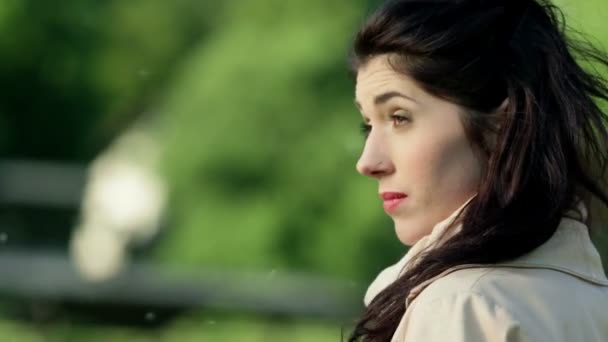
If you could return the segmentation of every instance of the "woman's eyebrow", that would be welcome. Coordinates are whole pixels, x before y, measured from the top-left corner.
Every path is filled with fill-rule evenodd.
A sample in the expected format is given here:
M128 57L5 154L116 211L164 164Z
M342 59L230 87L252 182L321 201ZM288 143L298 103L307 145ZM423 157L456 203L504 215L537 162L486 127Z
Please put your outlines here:
M408 100L413 102L417 104L417 101L415 100L411 97L399 92L395 91L389 91L378 95L374 97L374 105L378 106L387 102L391 99L395 97L400 97ZM354 103L361 111L361 107L362 108L359 102L355 99Z
M395 97L399 97L404 98L415 103L417 103L417 101L410 97L406 95L396 91L390 91L377 95L374 99L374 104L377 105L383 104Z

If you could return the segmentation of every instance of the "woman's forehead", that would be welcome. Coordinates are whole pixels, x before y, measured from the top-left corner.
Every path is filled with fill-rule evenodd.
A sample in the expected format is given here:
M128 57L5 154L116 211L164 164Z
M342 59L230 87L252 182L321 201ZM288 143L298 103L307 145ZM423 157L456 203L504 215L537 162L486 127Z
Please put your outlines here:
M408 98L416 103L416 98L421 96L421 91L410 78L402 73L395 71L389 62L388 55L381 55L372 58L366 63L360 67L357 74L355 92L355 102L361 107L373 106L382 95L389 93L397 93L403 97Z

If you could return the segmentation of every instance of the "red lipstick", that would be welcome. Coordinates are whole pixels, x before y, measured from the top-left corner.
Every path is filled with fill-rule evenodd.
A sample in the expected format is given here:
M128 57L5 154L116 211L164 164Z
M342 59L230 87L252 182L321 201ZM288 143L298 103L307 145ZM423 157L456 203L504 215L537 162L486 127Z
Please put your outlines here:
M407 197L406 193L394 192L382 192L380 195L384 202L383 203L384 210L389 214L395 211L399 206Z

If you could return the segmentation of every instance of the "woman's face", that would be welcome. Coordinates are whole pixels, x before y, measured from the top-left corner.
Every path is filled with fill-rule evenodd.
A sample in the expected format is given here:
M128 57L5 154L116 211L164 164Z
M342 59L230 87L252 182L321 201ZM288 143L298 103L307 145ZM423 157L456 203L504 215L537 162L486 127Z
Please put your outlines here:
M480 178L482 164L467 139L461 120L462 108L454 104L428 94L413 82L411 78L395 71L388 65L388 55L381 55L373 58L358 70L356 85L356 102L368 127L368 134L363 151L357 163L357 169L361 174L378 179L379 193L386 212L393 218L397 235L403 244L412 245L424 236L430 233L435 224L449 216L475 194Z

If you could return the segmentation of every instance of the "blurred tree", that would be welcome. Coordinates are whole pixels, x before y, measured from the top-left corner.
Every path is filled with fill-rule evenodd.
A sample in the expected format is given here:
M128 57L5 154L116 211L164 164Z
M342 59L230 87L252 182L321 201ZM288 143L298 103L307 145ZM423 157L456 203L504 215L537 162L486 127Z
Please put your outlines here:
M123 1L65 0L61 4L29 0L17 1L4 0L0 4L0 107L0 158L56 161L86 165L126 127L145 112L153 110L156 99L163 91L166 79L173 73L177 60L181 60L195 43L204 40L223 3L179 0L168 3L164 1ZM11 244L17 245L65 247L72 229L76 210L42 207L35 205L0 207L0 229L9 234Z

